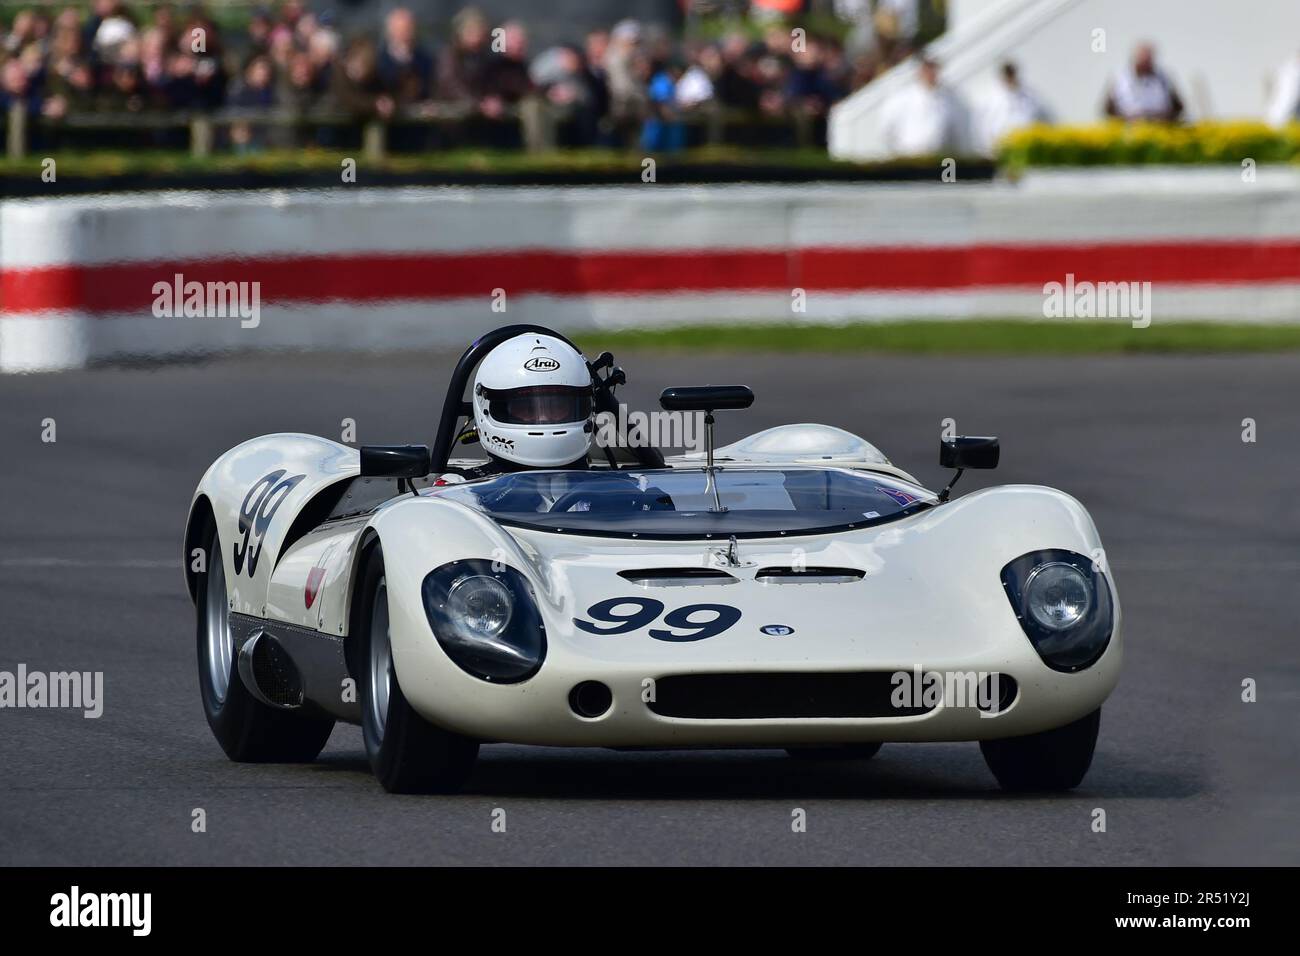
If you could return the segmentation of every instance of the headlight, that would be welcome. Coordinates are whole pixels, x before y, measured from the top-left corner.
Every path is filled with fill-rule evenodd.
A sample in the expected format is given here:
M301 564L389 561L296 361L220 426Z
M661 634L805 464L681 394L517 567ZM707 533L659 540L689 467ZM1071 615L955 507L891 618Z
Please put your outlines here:
M503 633L510 621L514 602L509 588L493 576L467 574L456 579L449 590L447 602L447 617L453 629L459 631L464 639L484 638L492 639Z
M455 664L474 676L490 682L511 683L527 679L539 668L545 654L544 628L527 580L515 569L479 560L462 560L441 566L427 575L422 586L422 598L431 628L440 645Z
M1070 672L1086 668L1098 660L1108 644L1113 628L1113 606L1110 587L1105 575L1085 556L1065 550L1046 550L1023 555L1002 568L1001 578L1011 604L1026 634L1045 663L1055 670Z
M1091 590L1088 580L1078 568L1062 561L1038 566L1031 572L1025 586L1025 604L1030 614L1036 622L1052 630L1062 630L1076 625L1087 615L1092 603Z

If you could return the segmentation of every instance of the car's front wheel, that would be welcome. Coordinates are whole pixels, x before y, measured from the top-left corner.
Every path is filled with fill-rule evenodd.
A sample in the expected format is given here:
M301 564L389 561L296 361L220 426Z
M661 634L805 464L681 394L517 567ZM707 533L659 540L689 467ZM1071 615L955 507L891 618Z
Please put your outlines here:
M236 669L236 651L230 623L230 610L219 538L214 528L209 526L204 540L205 568L198 575L196 594L197 646L200 691L206 719L216 739L230 759L241 762L308 762L314 760L326 744L334 725L333 719L304 715L276 709L257 700L245 686Z
M1026 736L982 741L980 745L985 761L1003 789L1013 791L1062 791L1074 788L1081 782L1092 761L1100 722L1100 708L1082 718L1058 728Z
M387 791L398 793L453 792L460 789L471 772L478 753L478 742L434 726L417 714L403 695L394 667L390 641L389 600L382 550L376 543L366 557L353 619L353 634L359 639L353 665L357 673L365 749L374 774Z

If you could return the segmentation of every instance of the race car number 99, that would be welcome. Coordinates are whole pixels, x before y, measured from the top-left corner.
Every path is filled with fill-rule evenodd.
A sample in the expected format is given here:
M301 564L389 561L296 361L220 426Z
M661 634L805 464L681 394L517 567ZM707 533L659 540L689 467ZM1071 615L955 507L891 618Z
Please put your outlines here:
M713 637L726 631L739 621L742 615L740 610L732 606L717 604L694 604L670 611L661 619L666 627L651 629L648 635L657 640L677 642L697 641ZM665 605L658 600L642 597L625 597L605 600L592 605L585 613L594 620L573 619L574 625L585 632L600 635L625 634L645 627L657 620L664 611ZM704 620L692 619L711 613L712 617Z
M247 558L247 571L250 578L254 576L261 551L261 541L277 510L294 487L307 476L301 474L285 479L286 470L280 469L263 477L249 489L240 510L238 532L243 539L234 543L234 566L236 575L240 574Z

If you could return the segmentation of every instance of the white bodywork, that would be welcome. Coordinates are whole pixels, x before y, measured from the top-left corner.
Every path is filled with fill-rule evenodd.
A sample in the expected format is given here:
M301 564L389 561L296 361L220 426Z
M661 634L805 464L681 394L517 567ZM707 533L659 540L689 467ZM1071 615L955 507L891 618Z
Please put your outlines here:
M1122 654L1120 609L1108 574L1114 607L1114 634L1099 661L1072 674L1045 666L1020 625L999 579L1003 566L1028 552L1057 548L1097 557L1103 548L1091 518L1078 501L1055 489L1021 484L989 488L884 524L837 533L740 540L731 582L642 587L618 576L618 571L662 567L708 567L725 542L636 540L504 527L483 512L443 496L437 489L394 497L369 512L319 523L284 544L298 514L317 495L359 474L358 451L311 435L272 435L242 444L219 459L201 480L194 502L210 502L220 538L232 611L311 629L335 643L346 640L359 550L375 534L384 553L394 666L402 691L423 718L481 740L557 745L634 746L787 745L871 741L956 741L1030 734L1066 724L1098 708L1117 683ZM1020 690L1011 706L991 717L972 707L939 706L920 716L774 719L684 719L656 715L644 699L664 676L713 673L915 672L988 672L1013 676ZM488 684L450 661L433 634L420 597L424 576L449 561L468 558L504 561L525 575L535 593L546 633L546 658L534 676L515 684ZM869 444L839 429L804 425L772 430L718 450L719 464L819 465L872 471L912 480ZM594 602L646 594L672 608L722 601L741 610L739 623L713 638L683 643L653 639L645 628L613 636L585 633L572 623ZM235 566L241 514L264 477L283 470L280 482L301 474L257 537L255 520L249 538L261 546L255 571ZM760 583L753 578L758 567L796 563L861 569L863 578L841 583ZM596 719L580 718L569 705L570 690L587 679L602 681L613 691L613 707ZM699 468L689 456L669 463L676 468ZM791 631L778 637L759 630L775 624ZM308 698L335 690L308 686Z

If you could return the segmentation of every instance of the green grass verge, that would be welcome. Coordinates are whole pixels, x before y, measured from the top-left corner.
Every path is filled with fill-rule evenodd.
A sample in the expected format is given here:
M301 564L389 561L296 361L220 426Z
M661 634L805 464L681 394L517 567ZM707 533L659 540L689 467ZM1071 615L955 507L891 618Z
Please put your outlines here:
M754 351L819 353L874 352L931 354L1068 355L1140 353L1190 353L1274 352L1300 350L1300 325L1251 325L1201 322L1155 323L1140 330L1122 322L987 320L940 321L926 320L907 322L787 325L686 326L656 330L594 332L577 335L578 344L591 354L603 349L639 349L673 351Z
M639 183L644 152L601 149L562 149L532 154L517 150L458 149L414 154L391 154L375 163L365 159L359 150L302 149L262 151L244 154L222 153L198 159L185 152L157 150L102 150L51 154L60 176L104 176L130 174L228 173L245 171L279 173L339 171L343 158L354 158L362 174L366 169L395 173L473 173L496 174L597 173L625 173L631 181ZM755 168L789 168L817 172L913 168L909 163L858 164L831 159L823 149L751 149L715 145L660 157L658 161L665 168L731 164ZM19 159L0 157L0 175L40 177L44 155L32 155Z

